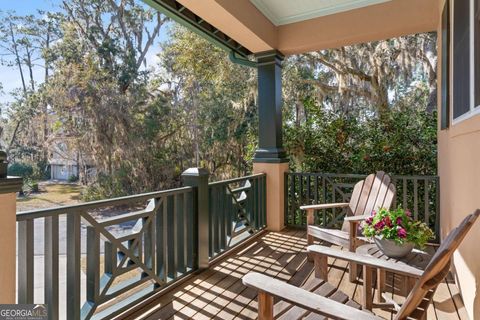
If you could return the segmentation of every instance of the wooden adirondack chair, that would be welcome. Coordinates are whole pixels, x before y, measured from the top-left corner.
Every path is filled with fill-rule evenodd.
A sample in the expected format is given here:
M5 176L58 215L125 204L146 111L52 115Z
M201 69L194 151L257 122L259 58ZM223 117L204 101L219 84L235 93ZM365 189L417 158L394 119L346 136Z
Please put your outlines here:
M313 244L315 238L337 245L348 248L351 252L355 252L356 248L365 242L357 236L358 224L366 218L366 216L370 216L372 211L382 208L389 209L395 196L395 187L391 182L390 176L381 171L367 176L365 180L359 181L354 187L351 198L350 203L341 203L325 204L301 206L300 209L307 211L307 245ZM340 230L323 228L314 224L314 211L328 208L347 208L347 216ZM354 281L356 277L356 266L352 263L349 270L350 281ZM309 256L310 261L312 256Z
M361 310L361 306L336 289L326 281L327 275L322 266L327 263L327 256L320 246L312 246L308 249L315 254L315 278L306 282L302 289L258 273L249 273L243 277L243 283L247 286L258 290L258 310L259 320L280 319L297 319L301 318L316 319L347 319L364 320L383 319L366 310ZM464 219L460 225L451 232L443 242L424 271L403 266L400 268L391 262L344 251L340 251L334 256L349 261L364 264L364 272L371 274L371 268L384 270L417 278L415 285L402 306L392 302L391 308L396 310L395 320L413 319L426 319L426 314L436 289L449 272L452 256L474 223L480 215L480 209ZM274 306L273 301L274 297L283 299ZM371 281L365 281L364 285L371 290ZM363 300L370 298L364 296Z

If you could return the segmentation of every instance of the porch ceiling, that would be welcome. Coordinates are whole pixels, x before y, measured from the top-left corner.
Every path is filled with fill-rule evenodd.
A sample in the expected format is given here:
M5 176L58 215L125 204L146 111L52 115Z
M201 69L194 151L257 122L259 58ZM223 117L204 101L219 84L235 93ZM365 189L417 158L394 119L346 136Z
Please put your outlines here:
M178 6L187 8L198 21L204 21L236 43L237 47L246 48L238 51L256 53L273 50L277 50L287 55L338 47L359 43L385 39L410 34L433 31L437 29L440 13L439 0L303 0L296 1L280 0L143 0L148 3L160 3L175 2ZM206 31L212 35L212 31Z
M271 22L277 26L311 19L319 17L360 8L367 6L386 2L392 0L299 0L295 1L287 0L250 0Z

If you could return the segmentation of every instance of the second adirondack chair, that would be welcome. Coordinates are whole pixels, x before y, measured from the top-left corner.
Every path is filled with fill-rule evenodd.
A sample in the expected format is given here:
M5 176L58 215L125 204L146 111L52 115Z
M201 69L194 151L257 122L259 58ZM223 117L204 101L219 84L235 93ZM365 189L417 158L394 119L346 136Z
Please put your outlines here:
M419 270L412 267L399 266L395 263L344 251L336 250L316 245L309 247L315 256L315 278L306 282L301 289L281 281L259 273L249 273L243 277L244 285L258 290L258 320L268 320L276 318L287 319L336 319L377 320L384 319L375 315L368 310L371 303L371 296L363 294L363 301L364 309L357 303L328 283L328 276L324 267L327 261L327 256L337 257L343 260L354 261L363 265L365 273L371 273L371 268L380 269L417 278L415 284L402 306L392 301L389 307L395 310L394 320L414 319L425 320L427 316L427 311L438 285L442 282L449 272L453 254L480 215L479 209L465 218L458 227L451 231L435 253L424 271ZM282 299L274 306L275 297ZM367 288L371 285L370 281L363 283ZM334 255L330 254L332 250L337 251Z
M349 203L341 203L310 205L302 206L300 208L307 211L307 241L308 245L314 244L314 238L347 248L353 253L358 246L365 242L357 237L358 224L371 214L373 210L377 210L383 208L389 209L393 201L395 194L395 187L391 182L390 176L382 171L380 171L375 174L371 174L361 181L355 184ZM329 229L314 224L314 211L328 208L347 208L347 215L341 229ZM349 273L350 281L354 281L356 277L356 265L351 263Z

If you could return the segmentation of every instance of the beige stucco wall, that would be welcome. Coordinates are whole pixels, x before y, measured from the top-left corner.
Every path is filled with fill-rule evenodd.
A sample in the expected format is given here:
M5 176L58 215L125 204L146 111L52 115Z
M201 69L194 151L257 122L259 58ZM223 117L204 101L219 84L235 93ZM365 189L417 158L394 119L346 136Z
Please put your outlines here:
M0 194L0 252L2 252L2 256L0 270L0 283L2 288L0 291L0 304L11 304L15 303L15 294L16 252L16 201L16 193L8 193L6 194Z
M267 228L271 231L279 231L285 228L284 217L284 184L285 182L284 175L289 169L288 163L254 163L253 167L253 171L255 174L260 173L265 173L266 177L267 195L266 200L267 222Z
M465 216L480 207L480 115L478 115L453 125L449 129L438 131L438 172L440 176L441 208L441 232L443 238L453 228L458 225ZM477 223L466 237L454 256L454 270L466 309L471 319L480 319L480 223ZM439 96L437 101L441 102L440 90L441 78L441 62L438 67ZM441 25L439 25L439 49L442 45L441 32ZM441 61L441 50L439 50L439 62ZM439 10L443 7L443 2Z

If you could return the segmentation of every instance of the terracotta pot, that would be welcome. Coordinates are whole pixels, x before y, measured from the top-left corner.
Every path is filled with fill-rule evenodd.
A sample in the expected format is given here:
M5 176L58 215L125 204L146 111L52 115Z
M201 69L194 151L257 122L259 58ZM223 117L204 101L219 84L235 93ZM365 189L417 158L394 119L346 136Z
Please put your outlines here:
M389 257L394 258L400 258L405 256L409 254L413 249L414 248L414 244L410 243L406 243L402 245L397 244L395 241L381 238L377 236L373 239L378 247L383 253Z

